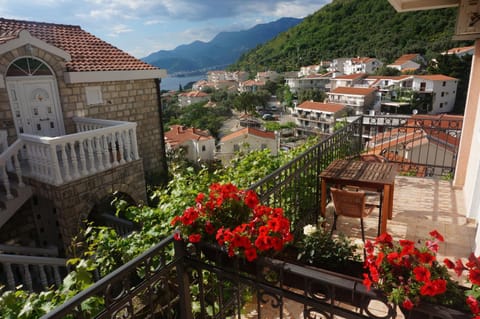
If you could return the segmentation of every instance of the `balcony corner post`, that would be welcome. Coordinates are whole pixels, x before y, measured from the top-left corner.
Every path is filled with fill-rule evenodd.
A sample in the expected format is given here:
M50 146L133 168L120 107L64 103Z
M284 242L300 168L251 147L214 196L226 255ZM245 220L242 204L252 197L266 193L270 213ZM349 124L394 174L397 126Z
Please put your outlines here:
M176 259L180 260L177 265L177 278L179 290L180 308L180 318L185 319L193 319L192 304L190 292L190 284L188 274L185 270L185 257L186 253L185 248L183 241L174 240L174 248Z

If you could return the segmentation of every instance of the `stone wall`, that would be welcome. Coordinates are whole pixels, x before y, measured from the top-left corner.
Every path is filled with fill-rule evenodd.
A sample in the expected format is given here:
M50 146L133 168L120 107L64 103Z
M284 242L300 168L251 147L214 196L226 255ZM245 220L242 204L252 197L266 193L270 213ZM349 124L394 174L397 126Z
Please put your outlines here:
M134 200L136 204L141 204L146 202L146 189L143 165L141 160L130 162L97 174L77 180L67 184L58 187L46 184L36 181L29 181L37 195L52 200L55 213L52 215L44 212L46 219L56 216L59 229L64 248L68 249L72 239L78 234L94 205L100 202L103 198L107 197L116 191L127 194ZM62 243L56 243L60 248ZM44 225L49 224L45 220ZM37 220L37 224L42 222Z

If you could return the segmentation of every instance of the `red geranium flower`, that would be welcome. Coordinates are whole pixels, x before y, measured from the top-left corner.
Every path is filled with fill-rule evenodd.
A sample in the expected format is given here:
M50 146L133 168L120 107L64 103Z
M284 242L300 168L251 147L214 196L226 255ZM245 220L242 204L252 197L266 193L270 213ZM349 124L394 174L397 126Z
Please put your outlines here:
M430 271L425 267L420 266L413 269L413 273L415 274L415 279L421 282L426 282L430 280L430 275L431 277Z
M402 304L402 305L405 309L409 310L413 309L414 305L412 301L409 299L405 299Z
M425 242L422 246L420 240L417 244L413 241L402 239L395 243L391 237L387 232L378 237L373 244L368 240L365 245L366 249L366 257L365 268L369 271L364 276L363 282L367 288L374 287L384 291L391 302L402 306L407 309L411 309L424 298L428 297L430 302L432 297L446 293L448 275L447 268L436 261L435 248L443 238L437 231L431 232L432 240Z
M441 242L444 242L444 237L436 230L434 230L429 233L429 234L436 239Z
M208 197L203 193L199 193L195 199L195 205L184 210L183 215L172 218L171 225L176 226L179 232L174 236L176 240L185 240L191 243L197 243L201 240L211 240L215 239L218 244L225 247L229 256L242 255L249 261L256 259L259 251L273 250L278 251L282 249L286 243L292 241L293 237L290 231L290 222L283 214L283 209L260 205L258 197L252 190L243 191L230 183L225 184L213 183L209 189Z
M199 234L192 234L190 235L189 236L189 241L192 243L196 243L200 242L201 238L201 235Z

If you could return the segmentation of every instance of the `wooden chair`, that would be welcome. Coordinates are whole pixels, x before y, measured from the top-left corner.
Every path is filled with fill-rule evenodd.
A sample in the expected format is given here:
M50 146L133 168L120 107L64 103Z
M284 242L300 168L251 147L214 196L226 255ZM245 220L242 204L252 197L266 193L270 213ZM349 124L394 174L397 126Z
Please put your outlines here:
M330 190L334 206L334 219L332 228L331 232L336 229L336 225L338 216L342 216L360 219L362 240L365 242L365 238L363 218L364 218L371 214L371 213L376 206L372 205L366 203L366 197L365 192L361 191L351 191L332 187Z

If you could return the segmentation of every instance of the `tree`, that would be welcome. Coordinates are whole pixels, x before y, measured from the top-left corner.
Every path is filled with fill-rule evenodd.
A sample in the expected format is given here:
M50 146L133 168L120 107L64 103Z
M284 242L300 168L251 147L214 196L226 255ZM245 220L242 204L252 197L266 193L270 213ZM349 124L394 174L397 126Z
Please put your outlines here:
M310 89L306 90L302 90L298 95L299 104L305 101L310 101L310 100L318 102L323 102L326 98L327 97L326 93L320 90L316 89Z
M390 76L396 76L401 75L401 71L395 68L388 67L384 65L383 66L376 70L375 75Z
M255 109L255 105L256 99L254 94L250 92L242 92L234 98L233 103L234 108L240 111L242 111L246 114L249 112L253 112Z

